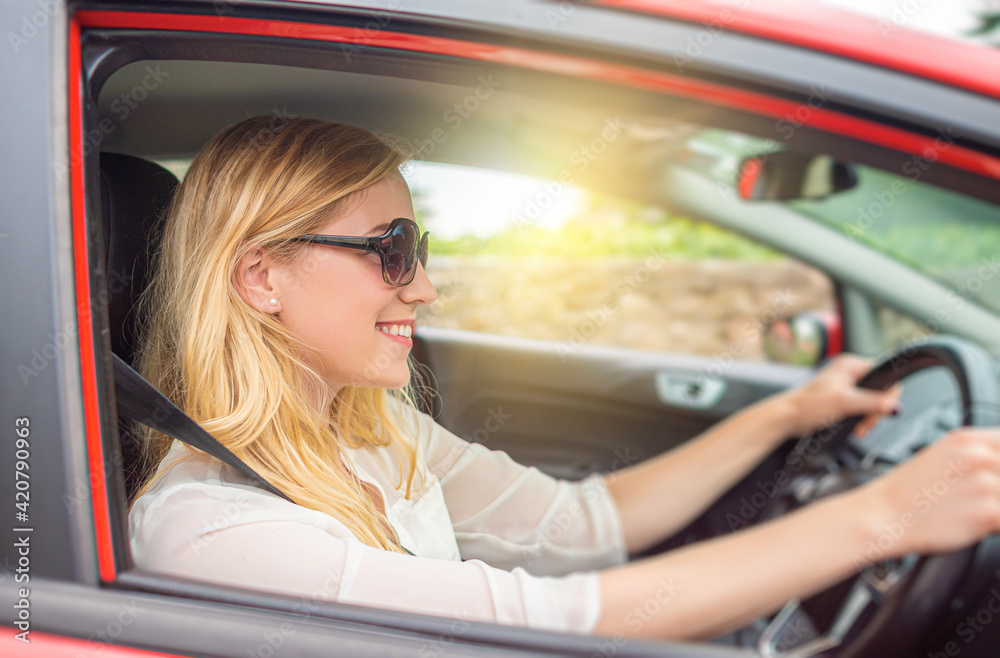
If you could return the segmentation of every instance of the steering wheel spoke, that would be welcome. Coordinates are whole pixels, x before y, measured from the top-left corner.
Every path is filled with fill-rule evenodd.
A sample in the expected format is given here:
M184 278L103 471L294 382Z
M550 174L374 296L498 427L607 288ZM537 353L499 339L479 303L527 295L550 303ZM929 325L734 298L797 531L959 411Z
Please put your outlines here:
M762 658L806 658L827 653L848 658L906 652L941 619L976 553L976 546L952 553L925 557L914 554L869 565L852 577L803 601L790 600L753 640ZM888 357L859 382L859 386L884 391L912 374L941 365L950 372L961 394L955 408L923 410L929 422L888 425L877 442L869 442L862 453L849 439L860 417L846 419L814 436L802 438L790 452L805 460L800 474L779 491L761 519L770 519L793 511L821 498L850 489L878 476L908 458L893 446L900 441L899 431L922 432L904 443L911 452L924 446L955 425L995 426L1000 418L1000 384L991 357L975 345L954 337L936 336Z
M919 561L919 555L911 554L901 560L870 565L856 580L850 592L841 606L827 633L821 634L816 630L811 618L799 600L790 601L774 618L761 635L757 647L761 658L809 658L840 646L865 612L884 603L891 589L903 580Z

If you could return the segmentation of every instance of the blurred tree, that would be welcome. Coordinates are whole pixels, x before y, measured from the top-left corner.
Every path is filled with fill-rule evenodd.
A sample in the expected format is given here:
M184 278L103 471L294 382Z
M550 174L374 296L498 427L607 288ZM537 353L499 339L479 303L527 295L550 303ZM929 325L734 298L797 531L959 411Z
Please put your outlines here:
M1000 11L989 10L978 14L980 25L969 32L968 35L974 37L980 37L986 42L992 45L1000 47Z

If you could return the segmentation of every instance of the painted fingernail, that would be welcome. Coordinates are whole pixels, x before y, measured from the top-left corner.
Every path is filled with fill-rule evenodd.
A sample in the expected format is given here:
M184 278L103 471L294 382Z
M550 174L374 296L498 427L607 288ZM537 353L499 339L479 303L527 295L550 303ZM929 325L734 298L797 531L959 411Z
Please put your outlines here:
M897 405L896 407L895 405L891 411L891 415L894 416L898 416L901 410L899 406Z

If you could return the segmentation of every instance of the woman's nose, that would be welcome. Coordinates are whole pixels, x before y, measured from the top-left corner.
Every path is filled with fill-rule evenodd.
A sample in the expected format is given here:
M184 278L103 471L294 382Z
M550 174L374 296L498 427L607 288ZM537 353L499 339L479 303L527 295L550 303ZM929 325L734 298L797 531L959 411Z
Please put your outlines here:
M428 305L434 302L437 296L436 290L434 286L431 282L422 264L418 262L416 271L413 280L407 285L402 287L400 293L401 298L408 303L415 303Z

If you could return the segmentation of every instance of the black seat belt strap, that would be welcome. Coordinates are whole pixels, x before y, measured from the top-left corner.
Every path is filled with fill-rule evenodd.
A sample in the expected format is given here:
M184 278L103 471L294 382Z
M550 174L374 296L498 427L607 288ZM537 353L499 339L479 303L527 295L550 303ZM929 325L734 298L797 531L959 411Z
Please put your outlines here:
M116 393L119 415L143 424L155 430L179 440L206 453L235 468L263 486L266 490L292 502L288 496L272 485L205 430L127 364L117 355L113 355Z
M145 425L203 451L240 471L263 486L266 490L294 503L288 496L272 485L206 431L118 356L113 353L116 395L119 415ZM415 555L400 543L397 535L395 540L401 549L410 555Z

